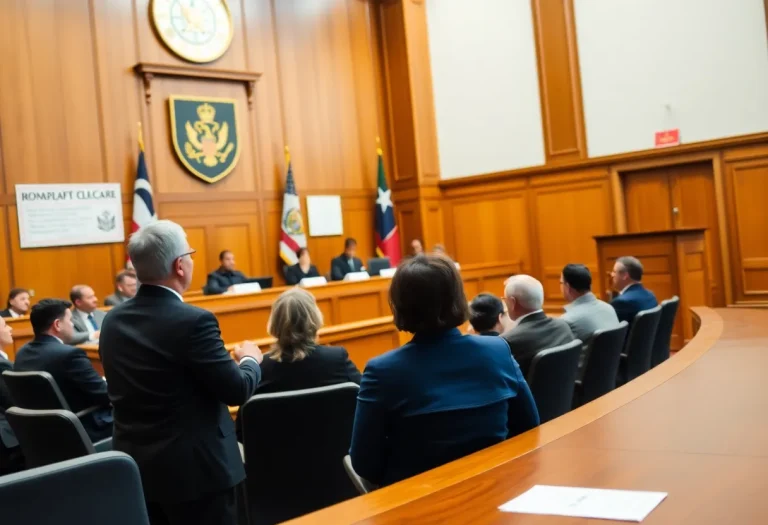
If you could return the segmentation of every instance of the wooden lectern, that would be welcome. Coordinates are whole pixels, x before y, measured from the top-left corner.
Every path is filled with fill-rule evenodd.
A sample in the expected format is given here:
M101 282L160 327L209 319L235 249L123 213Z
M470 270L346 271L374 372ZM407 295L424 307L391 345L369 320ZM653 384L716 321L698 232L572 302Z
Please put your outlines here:
M676 295L681 298L671 341L671 350L678 350L694 336L691 308L695 306L709 306L711 301L711 287L709 270L707 261L704 228L690 228L661 231L598 236L594 237L597 243L599 275L600 294L604 300L610 301L612 292L611 272L618 256L636 256L644 266L643 285L654 293L659 302Z

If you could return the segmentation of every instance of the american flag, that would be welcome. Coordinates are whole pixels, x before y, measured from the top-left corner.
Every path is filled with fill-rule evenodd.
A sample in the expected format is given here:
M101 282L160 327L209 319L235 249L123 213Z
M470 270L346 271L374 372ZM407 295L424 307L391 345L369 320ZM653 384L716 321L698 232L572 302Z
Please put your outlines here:
M294 265L299 261L296 253L300 247L306 247L306 237L301 213L300 200L296 190L288 148L286 146L286 152L287 172L281 223L281 233L279 245L279 251L281 259L288 265Z
M135 232L145 225L157 220L157 215L153 204L152 191L145 159L143 137L141 131L141 126L139 126L139 152L137 164L137 172L134 187L134 195L132 225L131 231ZM130 259L127 259L127 266L131 267Z

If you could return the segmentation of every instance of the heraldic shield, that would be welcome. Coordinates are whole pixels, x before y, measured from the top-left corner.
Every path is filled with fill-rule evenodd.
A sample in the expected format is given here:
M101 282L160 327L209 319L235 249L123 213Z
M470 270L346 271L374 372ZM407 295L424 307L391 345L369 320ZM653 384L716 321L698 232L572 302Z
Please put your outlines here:
M240 152L236 113L236 101L231 99L179 96L171 96L169 101L170 107L170 116L173 146L180 161L192 174L206 182L211 183L217 182L229 174L234 168L238 160Z

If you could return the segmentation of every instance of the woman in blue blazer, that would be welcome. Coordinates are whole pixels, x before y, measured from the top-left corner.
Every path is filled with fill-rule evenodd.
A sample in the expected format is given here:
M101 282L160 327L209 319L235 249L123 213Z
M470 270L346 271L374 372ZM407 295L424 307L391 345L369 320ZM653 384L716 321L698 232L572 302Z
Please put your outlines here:
M453 262L443 257L430 255L406 260L398 268L390 286L390 303L397 329L414 333L413 339L406 345L370 360L365 368L359 393L350 452L353 467L360 476L377 485L388 485L462 457L533 428L539 424L538 412L529 388L505 341L500 338L462 335L458 329L467 319L468 309L461 278Z

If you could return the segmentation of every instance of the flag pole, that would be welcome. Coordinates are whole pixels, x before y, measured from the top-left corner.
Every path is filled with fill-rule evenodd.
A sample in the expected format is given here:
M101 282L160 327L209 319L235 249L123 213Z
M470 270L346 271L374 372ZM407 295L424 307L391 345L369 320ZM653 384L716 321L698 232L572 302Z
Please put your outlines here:
M376 148L377 154L377 155L381 156L383 155L383 151L381 145L381 141L379 136L377 136L376 138L377 150Z
M138 126L138 139L139 145L141 150L144 151L144 144L143 135L142 124L140 120L137 124Z
M286 166L286 170L291 161L290 151L288 146L286 145L284 149L285 158Z

